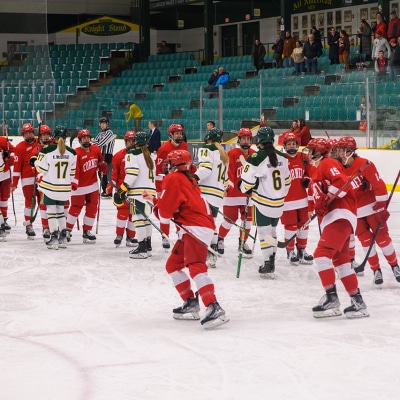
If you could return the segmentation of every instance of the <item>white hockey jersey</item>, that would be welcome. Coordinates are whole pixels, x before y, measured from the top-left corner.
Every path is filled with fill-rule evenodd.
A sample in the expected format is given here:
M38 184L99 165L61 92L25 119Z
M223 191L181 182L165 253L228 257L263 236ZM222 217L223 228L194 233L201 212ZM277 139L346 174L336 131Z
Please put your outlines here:
M271 218L279 218L282 214L285 197L289 189L291 182L291 178L286 155L277 151L278 166L273 167L265 151L261 149L256 153L252 154L248 159L243 171L241 189L243 193L253 188L252 199L253 203L262 214Z
M125 182L129 186L128 197L136 199L143 202L142 194L144 190L155 196L156 195L155 184L155 166L153 169L149 169L147 165L143 154L140 149L132 149L125 156L125 173L126 171Z
M53 200L66 201L71 197L71 182L75 176L76 164L76 153L72 148L66 147L65 154L61 155L56 144L45 147L41 150L35 163L35 166L38 173L44 175L39 185L39 190L43 192L48 197Z
M207 200L209 204L220 209L223 203L224 190L228 180L227 172L228 168L228 165L224 165L221 160L218 148L213 143L208 145L205 145L199 149L199 167L195 174L197 175L199 179L198 184L203 196Z

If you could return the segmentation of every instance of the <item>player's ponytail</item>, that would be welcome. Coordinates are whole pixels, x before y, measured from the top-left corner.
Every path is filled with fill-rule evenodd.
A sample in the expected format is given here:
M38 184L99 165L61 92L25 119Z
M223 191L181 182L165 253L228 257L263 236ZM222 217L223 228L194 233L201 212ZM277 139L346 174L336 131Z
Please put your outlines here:
M62 155L64 155L66 150L66 146L65 141L63 137L58 136L55 140L56 140L59 153Z

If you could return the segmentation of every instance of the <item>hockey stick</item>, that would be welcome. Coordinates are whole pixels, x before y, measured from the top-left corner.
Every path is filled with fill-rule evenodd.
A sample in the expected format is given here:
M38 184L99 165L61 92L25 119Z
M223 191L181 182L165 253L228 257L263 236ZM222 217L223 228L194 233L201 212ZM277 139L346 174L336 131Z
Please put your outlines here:
M378 234L382 224L380 223L379 222L371 240L370 246L365 254L365 258L364 259L360 265L356 267L359 272L364 270L366 264L373 247L376 240L377 234ZM386 204L387 209L390 203L396 187L400 177L400 169L395 180L390 194Z
M247 194L246 199L246 204L244 214L242 231L241 232L241 237L239 249L238 260L236 278L240 278L240 274L241 264L243 256L243 251L245 240L245 232L247 233L245 229L247 220L248 208L249 206L250 196L251 195Z
M271 245L280 248L285 248L291 241L297 237L300 232L307 228L310 223L316 218L317 214L314 214L309 220L305 222L305 224L301 227L287 240L283 242L279 241L271 236L267 235L266 234L265 241ZM334 194L334 198L338 197L339 194L348 188L351 184L354 179L359 176L362 172L370 163L368 160L363 166L358 169L340 189Z
M253 244L252 249L252 253L254 254L255 247L256 243L257 236L258 234L258 230L256 226L256 232L255 232Z
M101 198L100 197L100 190L98 190L98 205L97 209L96 226L96 234L98 234L99 228L100 209ZM104 174L102 172L100 175L100 186L101 188L101 183L103 179ZM78 230L79 228L79 222L78 224ZM108 170L107 171L108 173Z
M255 242L256 238L248 232L247 231L245 228L235 222L234 221L219 210L218 209L218 213L222 215L225 219L240 229L241 232L246 232L247 236L254 240ZM247 207L247 204L246 205Z

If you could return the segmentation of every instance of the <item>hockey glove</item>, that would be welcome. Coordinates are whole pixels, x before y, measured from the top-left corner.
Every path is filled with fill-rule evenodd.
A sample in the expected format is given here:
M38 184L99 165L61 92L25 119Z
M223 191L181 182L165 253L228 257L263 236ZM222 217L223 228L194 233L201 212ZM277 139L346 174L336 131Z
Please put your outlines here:
M386 208L386 202L376 202L376 204L371 208L375 211L378 221L382 224L386 223L390 215Z
M35 167L35 163L38 157L37 154L32 156L31 157L29 161L30 165L33 167Z
M37 174L36 177L36 184L40 184L43 178L43 174Z
M322 218L329 212L328 207L328 206L332 201L334 197L329 193L327 194L322 193L319 198L316 202L315 207L315 212L318 216Z
M126 183L123 183L114 195L113 198L113 202L115 206L120 207L124 204L126 197L126 195L128 191L128 187Z
M72 191L76 191L78 189L78 185L74 182L71 182L71 189Z
M104 161L103 161L98 164L98 169L100 173L104 175L107 174L108 166L108 164Z
M10 156L5 162L5 168L6 166L9 170L14 164L14 160L15 161L13 156Z
M301 181L302 188L303 186L306 190L308 187L311 179L308 177L304 177Z

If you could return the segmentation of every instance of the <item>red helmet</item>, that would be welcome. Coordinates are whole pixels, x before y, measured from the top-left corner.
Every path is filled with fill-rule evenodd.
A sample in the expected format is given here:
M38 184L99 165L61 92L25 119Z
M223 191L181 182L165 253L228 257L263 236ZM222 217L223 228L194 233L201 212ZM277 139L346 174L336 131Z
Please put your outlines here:
M295 134L291 132L288 132L284 134L283 138L283 142L284 146L288 141L295 141L298 145L298 139Z
M356 142L354 138L350 136L346 136L341 138L340 138L337 143L337 147L341 148L345 148L348 151L353 151L357 150L357 146Z
M135 138L136 132L134 131L127 131L124 136L124 139L125 141L131 139L133 140Z
M338 147L338 140L334 138L330 138L329 137L328 142L332 149Z
M168 129L168 134L172 134L179 131L182 132L184 132L184 127L183 129L182 125L178 124L171 124L169 128Z
M52 133L50 127L46 125L41 125L39 129L38 127L38 134L41 135L46 134L51 135Z
M189 152L185 150L174 150L168 154L167 159L169 162L170 169L172 169L176 171L189 171L191 170L192 162L192 158Z
M21 131L22 131L22 134L27 133L34 133L34 129L32 125L33 124L28 123L24 123L26 124L23 124Z
M320 156L326 156L329 152L331 149L331 147L327 140L323 138L317 138L309 141L306 147L309 149L313 157L312 158Z
M87 137L91 138L91 134L89 130L85 129L83 129L78 132L78 138L80 141L83 137Z
M238 135L239 139L241 137L250 137L251 139L252 135L252 131L248 128L242 128L238 131Z

